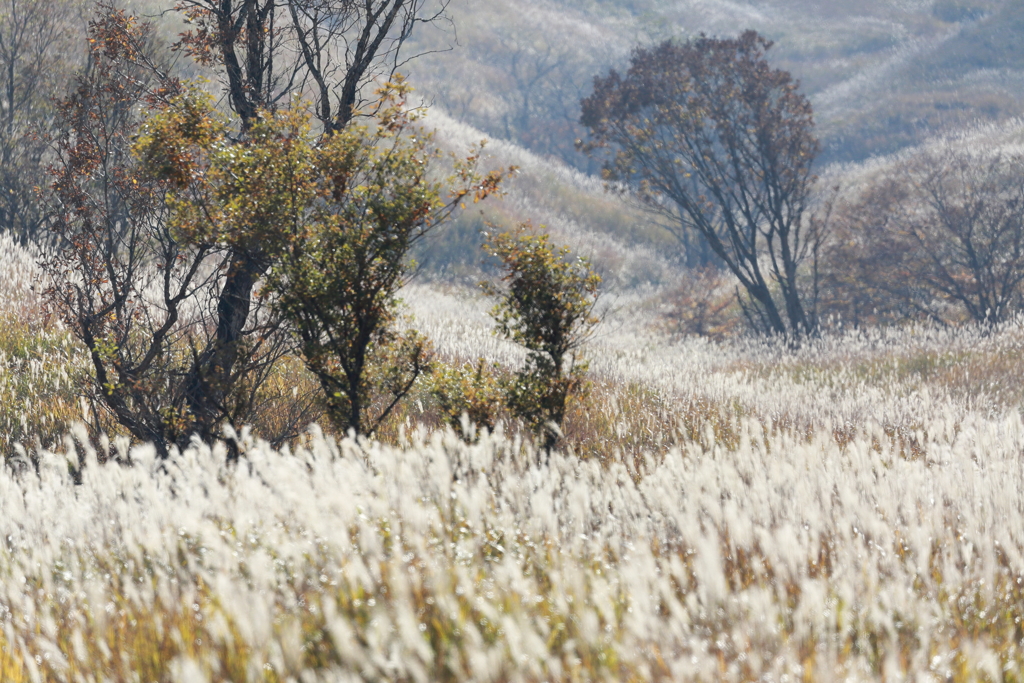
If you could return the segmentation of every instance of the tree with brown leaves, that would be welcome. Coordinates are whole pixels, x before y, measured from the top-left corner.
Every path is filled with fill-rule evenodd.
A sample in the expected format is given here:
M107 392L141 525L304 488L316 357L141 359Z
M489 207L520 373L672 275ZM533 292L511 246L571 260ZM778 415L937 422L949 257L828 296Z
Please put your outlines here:
M817 326L814 297L817 255L821 242L820 224L805 217L813 178L810 167L820 147L814 136L811 105L786 71L771 68L765 56L772 44L750 30L734 40L702 37L684 43L666 42L652 49L637 48L625 76L614 71L595 80L594 93L582 102L582 122L590 131L591 141L585 147L593 153L610 149L605 168L607 178L630 186L648 209L666 219L667 228L682 242L691 265L713 262L727 267L739 281L747 297L741 300L751 324L765 332L793 337L813 332Z
M204 323L197 311L189 320L184 314L196 292L209 287L217 277L215 268L203 266L213 255L215 244L183 241L167 221L169 184L149 175L131 152L143 109L170 94L141 63L149 59L142 47L149 42L149 29L122 12L111 11L90 26L90 65L69 97L58 106L52 186L53 208L48 237L54 246L43 263L50 279L49 297L67 324L89 352L98 395L118 423L137 439L154 443L164 456L169 445L185 440L195 425L182 379L191 363L189 352L202 338L196 335Z

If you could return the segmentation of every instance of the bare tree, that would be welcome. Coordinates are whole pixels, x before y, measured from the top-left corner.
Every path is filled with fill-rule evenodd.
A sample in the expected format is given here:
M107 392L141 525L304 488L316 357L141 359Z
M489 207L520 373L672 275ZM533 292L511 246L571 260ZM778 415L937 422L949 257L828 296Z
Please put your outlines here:
M765 57L771 43L750 30L736 39L701 38L683 43L666 42L652 49L636 49L625 77L615 72L595 80L595 92L583 101L582 123L591 130L591 152L607 147L613 151L605 166L608 178L629 184L650 210L666 218L669 228L684 245L705 260L691 236L698 235L716 259L737 277L747 297L741 301L751 323L766 332L794 336L812 332L817 326L814 298L814 264L821 242L821 223L807 220L806 214L813 179L810 166L820 147L814 136L811 105L787 72L771 68Z
M45 184L48 146L43 138L54 116L53 99L67 88L78 65L76 57L77 36L74 30L79 15L77 3L55 0L3 0L0 4L0 230L9 231L24 242L35 238L45 218L36 188Z
M904 222L905 228L921 254L921 278L942 297L961 305L975 321L990 323L1004 319L1019 302L1021 284L1024 279L1024 155L995 155L989 158L979 154L948 151L942 154L924 156L909 175L924 200L924 211Z
M982 324L1004 320L1020 303L1024 271L1024 154L976 153L948 148L920 154L895 166L844 208L834 245L830 247L829 274L832 306L842 310L844 302L859 302L861 310L869 308L891 319L919 316L950 324L963 315Z
M402 49L417 24L435 21L444 15L448 0L429 3L425 0L239 0L183 0L177 7L195 27L184 35L177 46L201 62L217 66L232 109L240 118L244 129L261 110L272 110L299 92L309 98L313 112L327 134L343 129L356 113L372 100L366 98L365 86L379 79L389 80L403 61Z
M593 38L583 28L570 25L554 27L550 24L551 16L545 13L525 12L496 3L491 7L475 12L457 37L462 43L458 49L461 56L450 59L443 55L425 60L415 80L450 114L493 135L513 141L537 153L558 157L570 165L598 172L600 167L589 157L576 149L574 141L585 133L579 122L579 102L589 89L592 73L607 63L610 46ZM591 41L585 49L580 49L580 35ZM514 20L508 17L513 11L518 13Z
M188 436L187 408L179 377L189 364L187 335L182 314L191 297L215 275L200 271L213 245L194 247L178 242L167 223L166 185L148 179L130 151L140 115L140 105L158 89L147 72L134 66L140 56L133 51L148 38L146 30L130 26L127 16L114 12L91 26L91 62L74 90L57 111L53 185L54 206L47 236L54 245L43 263L52 283L48 294L72 331L82 340L90 356L98 396L120 424L136 438L154 443L164 456L169 445ZM107 42L111 29L120 37L131 36L130 42Z
M560 73L567 68L569 59L568 50L554 45L550 42L534 35L526 37L508 34L499 36L496 52L503 53L507 63L505 70L511 87L507 89L506 98L511 101L508 110L502 115L506 138L511 139L530 134L534 118L547 114L546 107L552 90L558 90L558 84L562 79Z

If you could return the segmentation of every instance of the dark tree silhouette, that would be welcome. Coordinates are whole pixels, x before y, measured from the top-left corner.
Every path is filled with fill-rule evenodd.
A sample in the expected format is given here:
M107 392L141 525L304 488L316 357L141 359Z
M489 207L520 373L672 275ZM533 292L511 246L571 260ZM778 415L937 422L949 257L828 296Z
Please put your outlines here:
M592 136L585 148L595 154L607 148L606 177L630 186L650 210L666 219L667 226L681 241L691 266L715 262L728 268L739 280L747 296L740 299L751 323L769 333L797 336L816 330L815 300L816 261L822 238L820 224L805 217L812 180L811 165L820 147L813 133L812 108L788 72L771 68L765 57L771 43L750 30L736 39L699 38L685 43L666 42L654 48L634 50L628 72L596 78L594 92L582 102L582 121ZM809 260L812 272L802 272Z

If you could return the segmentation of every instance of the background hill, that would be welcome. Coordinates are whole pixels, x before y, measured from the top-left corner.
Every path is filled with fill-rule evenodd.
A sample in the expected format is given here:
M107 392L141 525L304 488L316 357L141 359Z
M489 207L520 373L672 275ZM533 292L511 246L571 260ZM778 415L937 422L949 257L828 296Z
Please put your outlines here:
M598 165L575 150L575 141L585 134L578 122L580 99L588 93L593 77L612 68L623 69L634 46L704 34L726 36L752 27L776 42L770 56L776 65L793 72L814 104L818 135L824 144L818 170L837 183L855 182L865 171L852 166L871 160L867 168L878 168L878 158L916 147L937 136L998 123L1002 142L1018 139L1016 118L1024 106L1024 47L1017 39L1024 28L1024 4L1010 0L868 0L856 3L833 0L735 0L730 2L643 0L616 3L603 0L512 0L500 3L455 0L448 6L451 22L420 31L412 50L423 54L405 67L418 91L432 107L431 122L441 127L447 140L467 145L483 136L491 138L494 163L516 163L524 168L505 202L462 218L419 254L427 274L470 280L478 276L477 231L488 221L504 226L523 219L547 226L556 237L591 254L613 285L646 284L656 287L679 278L673 262L674 244L642 212L600 189Z
M491 222L503 228L525 220L547 227L554 237L592 256L611 285L658 287L678 279L674 242L642 212L601 188L598 164L575 150L575 142L586 133L578 123L580 99L588 94L593 78L611 68L625 69L633 47L701 34L729 36L751 27L776 42L770 56L775 65L793 72L812 101L823 150L817 167L833 183L865 174L851 165L871 160L867 168L876 168L878 158L921 145L933 137L1000 123L1000 139L1014 141L1024 97L1024 5L1016 0L685 0L510 0L503 2L452 0L447 7L448 21L420 27L406 54L413 58L401 67L430 108L429 125L439 128L446 145L463 148L489 137L490 164L521 166L522 172L510 185L507 199L467 214L445 228L416 255L426 278L469 283L480 277L479 231ZM163 24L163 38L170 43L181 27L159 0L137 0L134 5Z
M419 33L419 45L424 51L439 50L410 64L413 80L430 99L454 117L495 136L516 142L539 154L556 156L583 169L594 170L572 147L581 131L577 125L579 98L587 93L594 75L625 64L633 46L705 33L724 36L752 27L775 41L774 62L796 74L814 103L825 150L823 161L856 161L918 143L931 135L978 121L1001 121L1017 115L1021 107L1024 79L1024 48L1018 39L1024 26L1024 5L1013 0L867 0L855 3L833 0L738 0L721 2L644 0L634 2L513 0L497 4L457 0L449 6L453 27Z

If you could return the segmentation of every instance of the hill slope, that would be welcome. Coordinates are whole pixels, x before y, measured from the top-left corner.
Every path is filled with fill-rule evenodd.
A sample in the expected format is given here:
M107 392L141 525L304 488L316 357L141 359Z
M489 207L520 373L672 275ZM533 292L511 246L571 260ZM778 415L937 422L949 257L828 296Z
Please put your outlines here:
M617 3L594 0L513 0L501 3L474 3L458 0L449 7L454 29L421 32L419 39L422 50L450 50L429 54L409 66L416 84L447 112L495 136L514 140L536 152L555 155L584 169L595 170L572 149L581 132L576 124L578 99L587 92L591 79L611 66L624 66L632 47L669 38L683 38L703 32L725 36L752 27L776 41L774 61L798 76L814 102L828 160L858 160L920 142L928 136L979 120L1000 121L1018 114L1024 102L1024 47L1017 38L1024 27L1024 6L1013 0L874 0L852 3L829 0L734 0L727 2L645 0Z

